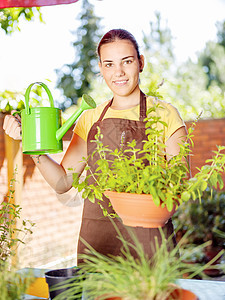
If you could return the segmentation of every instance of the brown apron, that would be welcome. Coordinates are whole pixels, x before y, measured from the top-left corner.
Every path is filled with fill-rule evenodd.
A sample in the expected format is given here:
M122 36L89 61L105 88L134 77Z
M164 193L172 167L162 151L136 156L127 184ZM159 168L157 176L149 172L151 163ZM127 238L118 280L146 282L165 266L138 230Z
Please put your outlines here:
M146 104L146 96L141 91L140 98L140 112L139 121L116 118L107 118L103 120L104 115L110 106L112 106L113 98L103 110L98 121L94 123L89 132L87 140L87 152L88 156L93 153L96 144L90 141L94 140L97 132L97 127L100 127L100 130L103 135L103 144L109 146L109 148L113 150L122 146L125 148L127 142L131 142L134 138L136 140L138 149L142 149L143 140L147 139L145 132ZM83 217L81 226L80 235L83 239L97 251L105 255L117 255L121 254L121 243L117 236L118 235L112 223L108 217L103 216L102 210L97 202L92 204L87 198L84 202ZM160 244L161 240L161 236L159 230L155 228L132 227L136 235L143 246L146 254L151 258L154 253L154 245L155 237L157 237ZM115 218L114 221L125 239L131 242L132 241L126 229L127 226L124 226L119 218ZM173 226L171 218L163 228L164 233L167 238L173 234ZM86 247L79 239L78 246L78 263L80 263L79 254L84 253ZM96 169L95 163L99 156L97 155L87 160L93 171ZM109 199L104 196L104 201L100 203L106 208L109 213L114 211L109 205ZM131 248L132 255L136 257L135 253ZM173 245L175 245L175 237L173 237ZM92 179L90 177L90 183L92 183Z

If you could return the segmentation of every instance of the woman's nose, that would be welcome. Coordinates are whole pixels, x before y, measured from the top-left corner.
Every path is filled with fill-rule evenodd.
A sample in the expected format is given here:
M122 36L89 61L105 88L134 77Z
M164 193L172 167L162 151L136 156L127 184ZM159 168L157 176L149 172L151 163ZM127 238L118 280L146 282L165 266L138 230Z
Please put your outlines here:
M124 75L125 74L122 64L120 64L116 66L115 75L119 77Z

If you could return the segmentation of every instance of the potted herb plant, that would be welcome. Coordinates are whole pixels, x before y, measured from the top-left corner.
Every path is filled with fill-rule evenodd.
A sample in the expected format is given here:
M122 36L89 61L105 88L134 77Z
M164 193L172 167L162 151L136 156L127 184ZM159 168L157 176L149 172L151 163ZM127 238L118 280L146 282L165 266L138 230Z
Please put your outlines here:
M196 295L189 291L181 288L179 279L182 279L184 275L188 274L189 279L194 277L201 272L214 261L210 262L207 266L199 266L197 263L192 265L184 263L185 251L180 251L183 246L182 240L170 253L168 250L168 242L165 238L162 230L160 229L162 237L162 245L157 244L157 250L151 259L146 255L142 246L131 228L127 229L133 241L132 246L122 235L116 226L113 222L115 228L118 234L118 238L122 241L122 256L106 256L97 252L90 246L86 244L89 253L80 255L84 262L80 265L80 275L86 278L85 280L71 283L67 283L68 290L55 300L60 299L80 299L82 293L84 299L97 300L137 300L141 299L156 300L166 300L170 299L177 300L188 300L197 299ZM131 247L138 253L136 260L130 251Z
M115 211L114 215L110 214L111 217L119 216L125 225L133 226L154 227L162 227L166 222L174 213L181 204L192 199L201 199L202 194L208 186L223 188L223 182L221 174L224 170L225 162L224 146L219 146L212 159L207 160L205 165L198 170L194 177L188 178L189 169L188 160L191 151L189 146L193 146L192 138L194 129L196 122L189 128L187 136L181 145L179 154L173 157L168 162L165 158L165 150L166 146L162 141L162 130L158 129L157 124L160 123L164 126L168 126L160 118L157 114L158 104L147 110L146 129L147 140L143 142L143 149L137 149L135 140L131 141L124 150L120 149L111 150L101 142L102 136L100 130L96 135L96 140L92 141L96 144L96 149L92 155L98 154L99 158L96 164L96 171L92 172L87 162L86 168L90 173L84 181L80 182L78 174L73 173L73 186L83 193L83 198L87 198L93 202L97 200L101 207L103 194L110 199L112 205ZM94 177L94 184L89 184L89 177ZM107 216L107 211L104 207L103 212Z

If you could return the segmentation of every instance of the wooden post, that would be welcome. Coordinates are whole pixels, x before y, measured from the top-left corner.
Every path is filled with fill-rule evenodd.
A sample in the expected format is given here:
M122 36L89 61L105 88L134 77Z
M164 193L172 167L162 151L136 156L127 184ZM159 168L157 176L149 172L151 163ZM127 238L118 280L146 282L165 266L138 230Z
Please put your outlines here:
M11 197L11 203L18 205L20 205L22 200L23 175L23 157L22 152L21 141L12 139L7 135L5 133L5 156L7 160L7 164L8 184L8 193ZM15 265L18 261L18 255L17 250L15 255L12 259L12 264ZM20 226L19 222L17 221L16 227L19 228ZM12 194L10 194L10 189L16 191ZM11 180L14 179L13 181Z

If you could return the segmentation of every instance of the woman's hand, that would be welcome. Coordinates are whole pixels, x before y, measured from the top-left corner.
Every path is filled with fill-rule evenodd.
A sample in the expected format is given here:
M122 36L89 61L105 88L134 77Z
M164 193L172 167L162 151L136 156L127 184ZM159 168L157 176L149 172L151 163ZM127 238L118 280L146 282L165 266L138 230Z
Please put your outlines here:
M12 115L6 115L4 119L3 128L5 131L5 133L15 140L20 140L22 139L21 134L21 119L19 115L18 114L14 116ZM13 114L13 111L12 112Z

